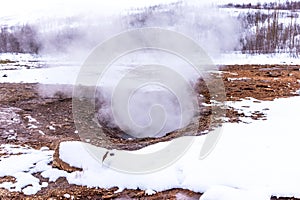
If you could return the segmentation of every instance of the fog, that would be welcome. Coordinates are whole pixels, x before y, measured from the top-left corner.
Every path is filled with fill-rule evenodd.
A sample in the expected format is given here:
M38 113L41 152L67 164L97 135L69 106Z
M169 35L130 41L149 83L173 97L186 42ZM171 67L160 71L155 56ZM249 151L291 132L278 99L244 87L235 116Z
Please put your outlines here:
M57 59L68 60L72 61L76 67L80 66L96 46L115 35L127 30L148 27L158 27L182 33L194 40L213 58L222 52L231 51L238 47L240 30L238 22L208 3L200 3L196 1L166 1L162 3L143 1L112 1L104 4L99 1L48 1L44 2L32 0L32 4L22 2L23 6L17 6L18 10L13 8L13 0L11 4L13 12L1 14L7 26L29 24L35 31L39 47L39 54ZM118 127L133 137L160 136L189 124L195 114L195 108L192 88L200 75L187 68L193 68L171 57L162 56L161 52L132 55L115 63L115 70L104 75L106 82L100 82L98 86L101 94L97 98L101 98L101 106L96 114L100 122L112 127ZM125 77L135 80L130 74L131 66L142 66L148 63L152 64L169 66L171 71L176 72L182 81L176 84L164 85L149 83L138 88L137 86L131 87L132 83L124 85L129 86L116 91L122 91L124 99L119 99L116 103L113 94ZM41 95L53 97L58 94L64 93L70 96L70 87L49 87L41 86L39 90ZM173 76L160 76L157 70L156 81L173 80ZM148 72L142 78L146 80L149 76ZM133 73L145 73L144 69ZM176 71L176 67L182 69Z
M217 8L213 7L213 3L192 0L188 1L178 1L172 0L162 1L158 0L152 1L141 1L133 0L119 1L115 0L109 1L73 1L69 0L61 1L57 0L51 1L39 1L33 0L21 1L14 0L6 2L0 9L0 13L1 26L19 26L30 25L35 33L35 41L39 47L39 54L69 57L67 58L80 64L84 60L95 46L116 34L133 28L150 27L159 27L177 31L189 36L198 42L211 56L215 56L221 52L233 50L239 43L239 23L225 13L220 12Z

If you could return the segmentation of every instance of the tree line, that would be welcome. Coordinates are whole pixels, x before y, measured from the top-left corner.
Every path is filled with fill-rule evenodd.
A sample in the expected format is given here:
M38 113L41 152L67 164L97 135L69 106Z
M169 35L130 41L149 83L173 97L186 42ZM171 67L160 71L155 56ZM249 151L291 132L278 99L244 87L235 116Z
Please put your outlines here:
M299 56L300 52L300 30L299 17L298 13L291 10L287 16L283 17L281 11L279 7L274 9L264 10L257 9L254 13L253 10L245 14L240 14L238 17L242 24L243 29L243 33L240 40L241 45L241 49L243 53L248 53L252 54L257 53L288 53L294 56Z
M300 33L299 12L295 12L300 8L300 2L288 1L284 3L254 4L256 5L248 4L228 4L227 7L244 8L249 8L249 12L242 12L238 17L242 27L239 39L240 46L235 49L243 53L256 54L279 53L288 53L294 56L300 56ZM4 26L0 28L0 53L10 52L23 53L29 53L38 54L44 48L50 45L58 52L63 51L67 47L78 39L83 37L82 32L78 29L70 27L65 28L47 36L44 35L34 26L26 24L21 26L12 26L10 27ZM127 28L137 28L145 26L146 22L150 19L164 23L163 25L170 26L176 24L176 18L183 13L176 13L175 10L180 10L180 4L172 4L170 10L170 4L168 8L159 6L155 6L142 10L136 12L136 14L130 14L121 17L126 23Z
M299 10L300 8L300 2L298 1L286 1L284 2L276 2L264 3L262 4L258 2L257 4L248 3L246 4L236 4L230 3L220 7L227 8L233 8L250 9L272 9L289 10Z
M41 45L37 40L37 33L35 29L31 26L27 25L22 25L24 26L1 27L0 32L0 53L10 52L19 53L38 53L41 46Z

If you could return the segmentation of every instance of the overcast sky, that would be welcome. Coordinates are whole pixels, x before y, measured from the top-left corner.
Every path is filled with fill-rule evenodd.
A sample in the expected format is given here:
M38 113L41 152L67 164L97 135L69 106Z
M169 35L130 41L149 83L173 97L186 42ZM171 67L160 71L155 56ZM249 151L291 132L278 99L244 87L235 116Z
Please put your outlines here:
M1 2L0 13L0 22L3 26L4 21L10 19L10 20L19 22L21 21L25 22L29 21L34 20L41 17L46 17L48 18L60 16L71 16L79 14L83 14L86 15L90 13L114 14L133 8L144 7L158 4L162 3L166 4L172 2L181 1L179 0L107 0L103 1L99 0L6 0ZM226 4L231 2L236 3L243 3L272 2L277 0L207 0L182 0L192 4Z

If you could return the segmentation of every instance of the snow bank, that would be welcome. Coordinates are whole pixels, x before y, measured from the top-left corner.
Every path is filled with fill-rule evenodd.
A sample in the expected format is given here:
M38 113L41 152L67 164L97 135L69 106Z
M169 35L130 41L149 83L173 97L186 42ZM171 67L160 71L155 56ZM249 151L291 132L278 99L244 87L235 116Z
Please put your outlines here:
M242 200L240 199L247 200L265 200L270 199L270 196L265 192L249 190L243 190L229 187L223 186L214 186L206 191L201 197L200 200L235 200L237 199Z
M25 66L33 64L36 66L45 65L46 62L49 68L33 68L27 69L23 67L17 67L16 70L2 70L6 67L15 67L13 66L2 65L0 72L0 83L30 83L53 84L65 84L74 85L82 63L78 62L66 62L51 60L51 58L44 58L40 60L36 60L37 62L32 62L24 61ZM255 55L232 53L222 54L212 59L215 65L248 65L255 64L266 65L270 64L293 65L300 65L300 59L292 57L287 54L265 54ZM113 84L119 80L125 72L133 68L134 67L121 65L121 61L116 63L115 63L113 69L112 67L108 69L107 74L103 79L104 83L109 85ZM178 64L172 64L172 67L186 78L192 82L197 79L196 74L191 68L180 66L185 64L177 58ZM157 57L150 58L154 61ZM6 55L4 58L8 58ZM23 64L17 64L22 66Z
M253 64L264 65L275 64L288 65L292 64L293 65L299 65L300 63L300 59L296 57L292 57L292 56L286 53L274 54L254 54L254 55L235 53L225 53L223 54L222 54L217 57L213 58L214 63L217 65L236 65L234 64L241 65L249 65Z
M277 99L270 102L268 101L259 103L260 108L270 108L267 112L268 121L253 121L249 124L224 124L222 136L215 149L208 157L203 160L199 160L199 152L204 140L206 136L199 136L195 138L195 141L185 155L173 164L157 172L148 174L129 174L113 170L99 162L90 153L89 155L81 142L62 142L60 148L60 158L72 166L84 168L82 172L75 172L68 174L67 179L70 183L97 187L103 187L107 188L115 186L134 189L138 188L146 190L160 191L173 188L186 188L198 192L204 192L202 199L216 199L215 196L219 199L270 199L271 195L280 196L291 196L300 197L299 187L300 183L300 165L298 153L300 150L298 128L298 116L300 112L300 107L299 105L300 97L295 97L284 99ZM230 103L230 105L239 108L245 103L251 107L258 104L252 99L245 102ZM102 148L97 148L97 158L102 158L107 150ZM151 146L151 150L161 148L161 144L156 144ZM149 147L138 151L138 153L145 153L149 151ZM115 158L121 152L114 150ZM132 163L136 165L139 163Z
M257 110L264 112L269 120L263 121L253 121L249 124L224 124L222 136L213 152L205 160L199 160L200 149L206 136L194 137L195 141L185 155L173 164L155 173L143 174L129 174L113 170L104 165L88 153L81 142L63 142L60 146L60 158L72 166L82 168L83 171L70 173L53 168L48 164L52 159L53 152L46 149L36 150L26 147L4 145L0 146L0 155L7 154L0 157L0 176L12 176L16 178L16 183L10 182L1 183L0 187L6 188L12 191L21 191L27 194L34 194L42 188L47 186L47 182L41 183L32 174L40 171L43 177L53 181L60 177L66 177L70 184L85 185L91 187L100 187L109 188L117 185L120 189L128 188L133 189L138 188L155 192L175 188L185 188L199 192L204 192L202 199L212 199L216 195L223 199L241 199L240 196L248 196L257 199L268 199L271 195L280 196L291 196L300 197L299 187L300 183L300 165L298 153L300 150L298 128L298 118L300 111L299 101L300 97L292 97L294 98L277 99L273 101L263 101L259 103L254 99L250 99L239 102L228 102L228 106L231 106L248 115ZM151 145L134 153L144 154L164 147L168 142ZM94 148L97 153L98 159L103 158L108 149ZM119 156L121 152L115 150L112 161Z
M25 147L16 145L5 144L0 146L0 155L2 155L0 158L0 177L9 176L13 177L17 180L14 182L4 182L0 184L0 187L7 189L10 191L22 192L27 195L35 194L43 187L47 187L49 183L45 182L40 183L40 180L31 174L44 171L48 169L53 168L48 164L52 161L52 156L54 152L45 147L38 150L33 149L29 147Z
M50 68L26 69L16 70L8 70L0 71L0 82L11 83L31 83L52 84L70 84L74 85L79 71L79 67L52 67ZM2 77L5 73L6 77Z

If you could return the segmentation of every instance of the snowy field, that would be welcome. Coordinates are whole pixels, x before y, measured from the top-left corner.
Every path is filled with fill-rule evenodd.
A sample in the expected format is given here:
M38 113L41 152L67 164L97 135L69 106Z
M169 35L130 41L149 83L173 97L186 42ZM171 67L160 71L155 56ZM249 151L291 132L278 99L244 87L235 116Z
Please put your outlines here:
M257 110L264 112L267 116L267 121L252 121L248 124L235 124L227 123L223 125L221 138L212 153L203 160L199 160L200 149L206 136L199 136L194 138L194 143L182 157L172 165L154 173L146 174L128 174L113 170L104 165L89 154L82 142L64 142L60 144L60 159L75 167L81 168L84 170L71 173L53 168L50 164L54 152L45 147L39 150L9 144L0 146L0 172L0 176L11 176L16 178L16 182L3 182L0 186L11 191L21 191L26 195L34 194L43 187L47 187L47 182L41 182L31 174L41 172L42 177L49 178L50 183L60 177L66 177L70 184L107 188L118 186L120 192L125 188L146 190L148 194L173 188L183 188L204 193L201 199L206 200L212 199L217 200L237 200L244 199L269 200L271 196L290 197L300 197L299 187L300 183L300 163L298 152L300 151L298 129L298 116L300 112L299 102L300 97L273 100L258 103L255 99L246 99L240 102L227 102L228 106L233 106L246 116ZM140 155L160 148L162 144L156 144L137 151ZM103 157L107 150L99 147L97 151L99 157ZM114 163L114 157L118 157L120 152L115 150L110 162ZM246 105L251 108L242 107Z
M118 193L124 189L143 189L150 195L157 192L175 188L181 188L203 193L201 200L269 200L271 196L300 198L300 159L298 155L300 151L298 127L300 108L300 97L276 99L272 101L260 101L250 98L237 102L226 102L227 106L233 107L248 116L258 110L266 115L267 120L254 120L244 119L248 123L223 123L221 137L213 151L204 159L199 159L200 150L207 135L194 137L194 142L185 154L173 164L159 171L147 174L130 174L113 170L97 160L89 153L82 142L61 142L59 151L60 159L72 166L83 169L83 171L69 172L53 168L51 164L54 152L46 147L37 150L30 147L6 144L0 146L0 177L14 177L17 181L0 183L0 187L12 191L18 191L28 195L35 194L51 182L55 181L60 177L65 177L70 184L106 188L118 186ZM0 83L29 83L74 85L85 58L76 60L41 56L35 56L28 54L0 54L0 61L8 60L13 62L0 64ZM244 65L253 64L270 65L300 65L300 59L292 57L287 54L277 54L253 55L234 53L224 53L219 55L215 55L211 58L215 65ZM36 19L44 12L42 3L33 8L28 3L13 10L0 8L0 20L4 20L8 25L21 23ZM209 3L220 5L231 3L254 3L274 2L267 0L241 0L214 0ZM134 152L127 153L145 154L150 151L155 151L170 142L165 142L152 145ZM125 8L150 6L162 1L132 1ZM39 172L45 178L49 178L49 181L42 182L32 175ZM114 156L108 158L112 164L122 152L114 150ZM97 148L100 157L104 157L108 150L103 148ZM49 4L47 11L56 9L58 0ZM75 2L73 9L82 10L81 4ZM71 10L61 17L71 16L75 10ZM124 9L124 5L119 5L114 12ZM60 5L65 6L74 1L66 1ZM52 15L61 14L62 10L56 10ZM120 76L123 72L119 71L112 78ZM0 114L4 116L6 111L1 109ZM16 0L7 2L14 6ZM236 14L235 10L231 10L232 16ZM176 2L175 0L169 0L165 3ZM107 8L113 8L108 2ZM183 137L175 140L183 140L187 138ZM33 15L26 15L29 11Z
M30 147L24 147L7 144L0 147L0 176L11 176L16 178L16 182L3 182L0 186L11 191L21 191L26 195L34 194L50 183L46 182L41 182L31 174L41 172L42 177L49 178L49 182L54 181L61 177L66 177L69 183L83 186L109 188L117 185L120 191L126 188L133 189L141 188L149 194L173 188L182 188L203 193L201 200L236 200L245 199L268 200L271 196L290 197L300 197L299 187L300 183L300 162L298 155L300 148L298 144L299 136L297 131L300 109L299 105L300 97L295 97L259 102L254 99L246 99L240 102L227 102L227 106L232 106L247 116L256 111L266 113L267 121L253 121L245 118L248 124L224 123L222 130L222 136L213 152L205 159L199 161L199 153L206 136L199 136L194 138L194 143L184 155L176 162L160 171L153 173L136 175L118 172L109 168L89 154L81 142L63 142L60 146L60 159L75 167L82 168L83 172L75 172L71 173L53 168L50 163L53 159L53 152L46 147L36 151ZM74 84L79 68L70 64L63 66L9 70L5 69L0 71L0 82L8 82L21 83L19 82L54 84ZM298 59L293 59L285 55L269 56L263 55L249 56L236 54L224 55L217 64L299 64ZM150 150L154 151L160 148L162 144L156 144L137 151L140 155ZM9 57L25 63L34 58L20 55L22 59ZM107 150L98 148L99 157L103 157ZM111 157L111 163L120 152L114 150L115 157ZM2 59L9 59L3 55ZM93 177L102 177L97 180ZM4 72L8 77L3 77ZM14 163L21 163L19 166Z
M0 82L5 83L31 83L54 84L74 84L81 67L83 65L83 61L74 61L66 60L62 62L48 57L34 57L28 54L19 54L15 55L5 54L0 55L0 59L4 60L8 59L17 63L5 64L0 64ZM212 59L213 63L218 66L225 65L236 65L257 64L266 65L270 64L291 65L300 65L300 59L296 57L292 57L287 54L266 54L254 55L234 53L230 53L228 54L221 54ZM124 71L116 71L120 74L115 74L110 78L120 77ZM190 76L184 71L188 68L185 68L178 71L185 74L185 76ZM126 71L130 69L130 67L126 67ZM29 69L28 66L32 66Z

